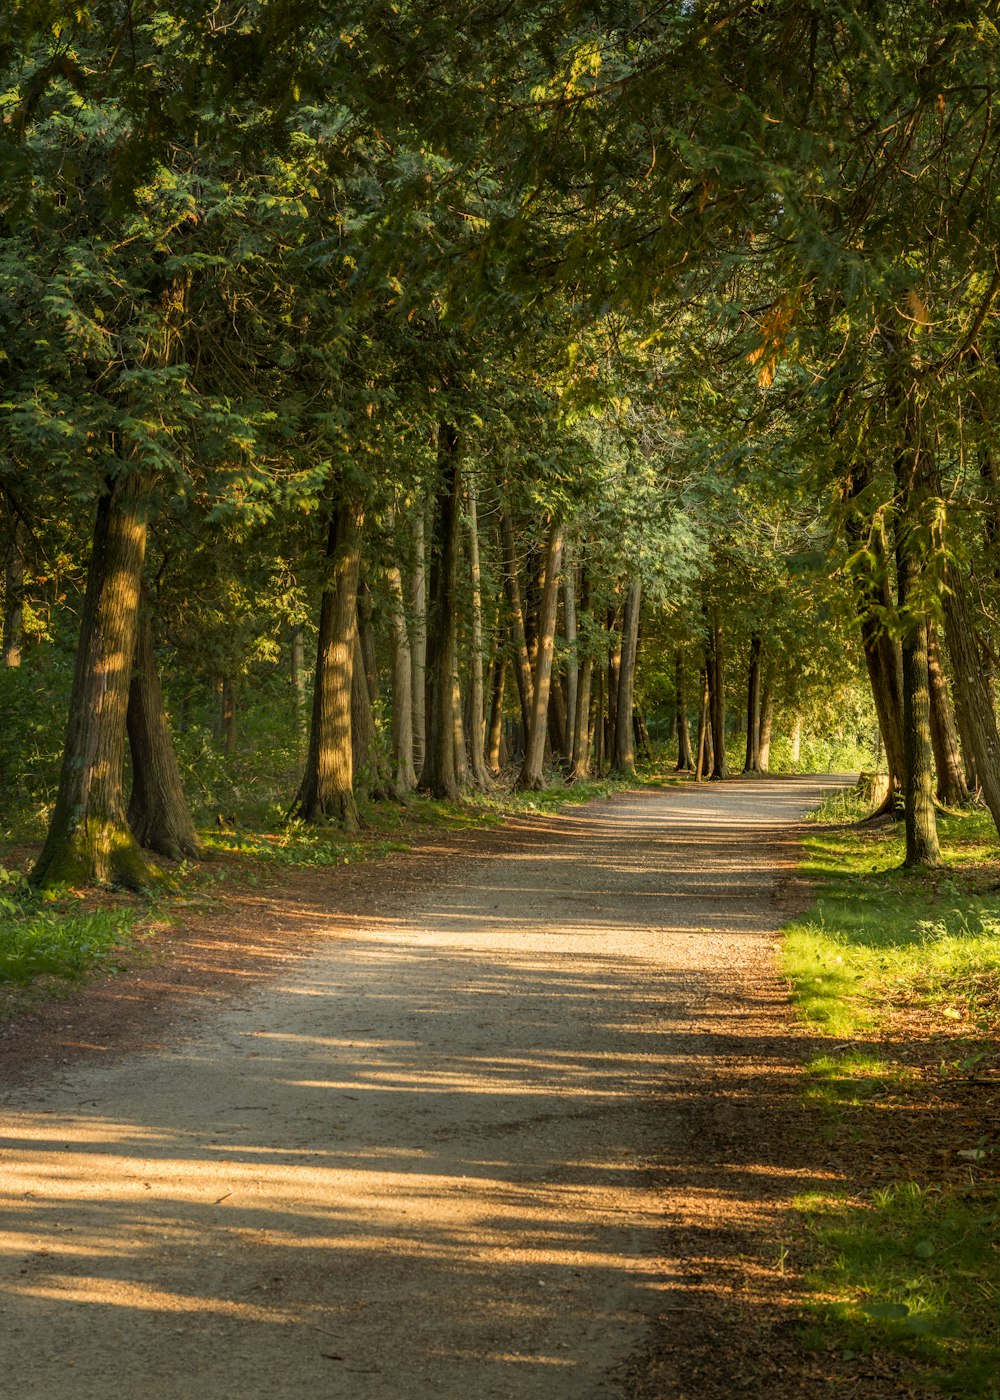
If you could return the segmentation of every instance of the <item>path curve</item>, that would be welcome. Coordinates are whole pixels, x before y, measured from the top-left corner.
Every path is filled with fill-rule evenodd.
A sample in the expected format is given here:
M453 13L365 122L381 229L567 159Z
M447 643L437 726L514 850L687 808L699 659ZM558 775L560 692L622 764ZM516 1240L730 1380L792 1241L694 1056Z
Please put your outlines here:
M669 1083L711 1068L713 1037L740 1017L747 972L777 988L770 966L780 876L794 856L797 823L837 779L756 780L631 795L563 814L543 838L520 838L487 860L457 859L446 881L409 908L386 906L268 988L228 1007L166 1051L69 1069L50 1084L6 1092L0 1141L0 1374L18 1400L255 1400L280 1396L306 1400L584 1400L628 1394L627 1359L640 1350L678 1279L680 1262L664 1256L664 1199L656 1172L688 1129L669 1109Z

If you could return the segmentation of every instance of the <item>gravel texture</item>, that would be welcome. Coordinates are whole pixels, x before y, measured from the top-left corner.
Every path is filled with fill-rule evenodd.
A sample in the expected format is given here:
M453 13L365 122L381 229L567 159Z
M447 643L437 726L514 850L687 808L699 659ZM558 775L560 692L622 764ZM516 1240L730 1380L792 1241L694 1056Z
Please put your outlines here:
M781 1323L780 1253L773 1253L775 1211L817 1174L798 1142L796 1076L805 1041L792 1029L772 954L802 817L838 779L752 780L629 795L460 844L453 853L403 858L401 874L374 866L355 879L341 908L335 882L302 881L296 898L270 891L238 908L261 964L234 957L233 991L215 963L200 1017L179 1016L176 988L149 1009L156 1035L119 1044L90 1026L81 1038L40 1028L35 1072L4 1090L0 1166L4 1227L0 1257L0 1393L24 1400L257 1400L272 1396L353 1400L540 1400L775 1393L781 1355L760 1367L760 1329ZM731 1337L733 1299L750 1344Z

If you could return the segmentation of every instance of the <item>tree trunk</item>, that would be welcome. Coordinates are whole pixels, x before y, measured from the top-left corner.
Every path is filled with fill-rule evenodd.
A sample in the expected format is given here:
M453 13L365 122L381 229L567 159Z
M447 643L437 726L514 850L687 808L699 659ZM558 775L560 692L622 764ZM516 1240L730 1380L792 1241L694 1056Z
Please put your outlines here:
M695 770L695 782L702 782L706 773L711 771L712 763L711 721L711 696L707 663L700 671L700 697L697 745L697 756Z
M486 790L492 786L485 760L485 703L484 692L481 575L476 494L471 482L466 491L469 535L469 557L471 580L471 645L469 695L469 751L472 782L481 789Z
M847 536L855 550L857 565L854 572L856 609L859 620L863 649L887 764L889 784L885 807L891 811L897 784L905 788L905 750L903 736L902 664L900 646L887 629L886 621L892 610L889 576L889 560L884 528L881 520L873 521L853 504L846 521ZM854 503L868 487L871 474L860 468L850 479L847 492L849 501Z
M747 735L744 773L761 773L760 752L761 692L761 669L760 660L762 643L759 635L753 633L751 640L747 695Z
M12 527L4 564L4 610L2 636L3 661L4 667L15 668L20 667L23 641L24 589L25 566L24 557L25 528L20 514L12 517Z
M560 762L568 772L568 754L571 742L565 693L559 676L554 674L551 681L548 714L548 729L550 746L554 762Z
M413 512L414 550L414 564L410 579L410 594L412 614L411 671L413 765L418 774L423 766L425 746L425 707L426 673L427 621L425 523L423 503L418 501Z
M291 676L296 709L297 724L300 731L304 731L306 723L306 686L303 629L301 625L295 625L291 633L290 646Z
M762 695L761 708L759 751L759 766L762 773L769 773L769 763L774 703L773 681L769 678L764 683Z
M375 641L373 601L370 588L364 570L359 574L358 603L358 638L370 705L374 706L379 698L379 681Z
M792 727L790 737L790 762L793 764L799 764L801 753L802 725L801 715L796 714L793 718Z
M520 705L523 734L528 735L533 699L533 682L526 638L525 623L520 591L516 552L512 521L509 513L505 512L501 518L501 529L504 563L504 589L508 605L514 650L514 667Z
M607 616L608 646L607 675L607 720L606 749L609 771L613 767L616 743L617 711L622 641L617 627L618 619L618 610L609 608Z
M571 769L575 756L574 747L576 726L577 698L579 683L579 663L577 653L577 621L576 566L569 560L564 560L564 617L567 652L566 673L566 710L567 716L566 757Z
M571 781L586 781L590 776L591 733L590 727L591 694L594 669L593 656L585 655L579 670L574 724L573 751L574 757L569 776Z
M173 860L202 858L201 848L183 788L180 771L165 712L153 641L152 617L145 605L140 614L127 709L127 733L131 755L132 787L127 816L132 831L141 846Z
M490 715L487 745L487 762L489 770L492 774L499 774L501 767L501 749L503 733L504 699L507 667L505 652L505 639L501 630L497 638L497 648L493 663Z
M682 647L678 646L675 652L675 724L678 752L676 771L690 771L694 766L692 759L690 735L684 679L684 660Z
M525 757L516 787L520 790L538 790L544 786L543 765L558 603L558 592L562 547L562 526L554 520L548 534L544 577L540 600L536 658L532 689L532 706L525 748Z
M355 633L351 691L351 741L354 789L376 802L391 796L391 783L373 711L373 697L371 692L361 639L360 615Z
M97 510L58 792L44 847L32 873L32 882L40 886L110 883L138 889L149 883L152 874L128 825L124 797L124 751L129 690L136 637L142 569L146 545L150 482L146 476L133 473L109 480Z
M947 684L942 664L936 629L928 622L927 634L931 737L936 775L936 795L938 802L947 808L968 804L969 798Z
M618 670L618 689L614 735L613 769L619 776L630 778L635 776L635 757L633 737L633 707L642 591L640 579L630 580L623 613L621 648Z
M452 425L442 424L438 436L438 455L440 478L432 542L426 668L426 729L424 761L419 784L437 797L457 801L460 795L455 767L456 747L455 734L454 691L456 663L456 629L455 602L458 572L461 483L459 434Z
M229 757L236 751L237 743L236 712L236 693L234 683L229 675L223 675L220 698L220 730L223 742L224 753Z
M952 564L946 566L942 600L948 649L952 662L957 722L963 745L975 764L976 776L983 798L1000 832L1000 737L979 644L974 632L963 582Z
M412 658L406 624L404 595L401 569L394 564L387 571L390 605L389 611L391 650L393 787L395 796L402 798L415 789L417 782L414 760L412 676Z
M326 549L326 576L321 602L311 724L305 772L292 811L308 824L332 819L351 832L359 828L358 812L353 789L353 766L351 704L357 625L357 593L364 512L360 502L345 497L331 518Z
M727 779L729 774L726 758L725 713L725 663L723 630L718 606L713 608L709 633L709 655L708 676L710 695L713 759L711 780L716 781Z
M604 666L600 665L594 668L597 681L597 689L594 719L594 775L598 778L603 777L605 748L605 698L604 694L605 680Z
M909 445L897 454L895 464L898 510L895 526L896 564L899 611L904 628L902 639L902 674L904 762L905 867L925 868L941 864L934 806L926 614L919 592L924 563L920 535L922 531L922 512L926 491L915 482L922 447L915 437ZM909 420L911 408L907 405L908 432L920 431Z

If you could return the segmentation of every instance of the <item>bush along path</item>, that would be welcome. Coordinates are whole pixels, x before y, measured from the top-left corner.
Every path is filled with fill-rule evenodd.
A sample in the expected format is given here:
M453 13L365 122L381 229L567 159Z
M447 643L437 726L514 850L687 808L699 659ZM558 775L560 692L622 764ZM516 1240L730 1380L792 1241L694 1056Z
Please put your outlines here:
M1000 1007L1000 911L994 839L984 812L949 815L941 821L944 866L929 876L901 870L903 847L895 827L842 826L818 829L808 840L806 869L818 885L816 904L787 930L784 960L802 1015L822 1036L809 1065L809 1094L825 1125L828 1159L839 1177L833 1188L802 1197L799 1205L809 1229L803 1260L815 1292L813 1336L836 1348L848 1368L866 1366L873 1356L892 1358L891 1370L931 1392L993 1400L1000 1394L1000 1071L997 1024Z
M274 886L237 889L202 925L203 966L182 960L205 1010L194 1020L177 1018L178 988L136 1052L110 1053L80 1025L91 1059L74 1063L65 1026L62 1057L4 1093L5 1237L0 1282L7 1376L24 1398L156 1395L166 1400L283 1394L381 1400L388 1397L730 1395L734 1392L843 1395L843 1362L803 1350L792 1332L799 1290L791 1258L793 1199L831 1174L815 1161L797 1071L808 1041L796 1033L774 957L781 882L797 860L800 816L821 797L819 780L754 780L627 795L465 837L378 866L283 873ZM233 972L219 950L228 936Z

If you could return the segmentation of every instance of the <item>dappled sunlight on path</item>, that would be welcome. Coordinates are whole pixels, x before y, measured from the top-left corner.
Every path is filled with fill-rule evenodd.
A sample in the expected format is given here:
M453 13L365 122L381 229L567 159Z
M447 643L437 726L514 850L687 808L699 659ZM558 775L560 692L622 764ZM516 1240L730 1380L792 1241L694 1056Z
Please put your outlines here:
M283 981L233 1007L171 1050L71 1071L44 1091L11 1091L0 1134L4 1230L0 1238L0 1314L5 1372L19 1400L58 1397L331 1396L359 1400L602 1395L679 1280L664 1250L663 1180L678 1172L698 1189L690 1164L699 1155L675 1106L715 1064L758 1055L729 971L773 932L777 865L791 853L789 825L820 797L818 779L639 795L561 817L544 842L520 833L505 856L456 863L447 882L411 907L353 923ZM732 1176L774 1173L766 1141L733 1158ZM711 1230L714 1184L696 1204L703 1229Z

